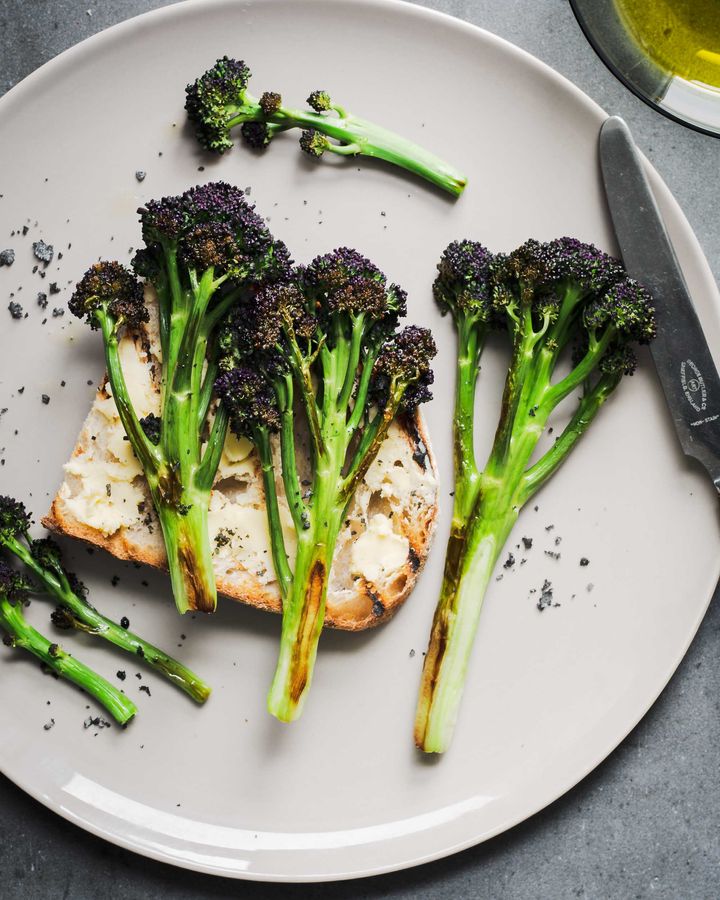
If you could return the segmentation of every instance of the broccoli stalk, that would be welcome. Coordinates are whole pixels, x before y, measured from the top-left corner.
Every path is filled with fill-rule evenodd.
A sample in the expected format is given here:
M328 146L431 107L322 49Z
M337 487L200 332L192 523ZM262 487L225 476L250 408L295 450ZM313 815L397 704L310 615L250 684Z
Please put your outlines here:
M302 150L313 158L319 158L327 151L344 157L362 155L383 160L412 172L457 197L461 194L467 182L465 177L446 162L415 144L386 129L348 113L343 107L333 102L326 91L313 91L307 99L310 110L289 109L283 106L281 95L266 91L258 100L246 90L251 74L245 63L226 56L217 60L214 66L186 88L186 110L201 147L220 154L234 146L229 133L241 125L241 134L246 143L257 149L264 149L277 134L295 128L303 129L299 142Z
M0 559L0 627L5 633L4 643L9 646L23 649L31 653L57 675L73 683L91 696L109 712L118 723L125 724L138 712L135 704L108 681L44 636L30 625L23 614L23 607L31 586L25 578Z
M158 297L161 356L161 415L138 419L123 375L119 351L119 335L148 321L142 284L118 262L101 262L92 267L78 284L70 302L70 310L103 334L108 378L122 424L142 466L163 533L174 596L179 611L213 612L217 598L208 529L209 498L227 432L227 417L222 406L213 410L213 384L217 371L215 332L224 315L244 294L257 289L259 282L285 277L290 263L285 245L275 241L240 189L218 182L191 189L181 195L150 202L139 210L145 245L132 260L135 271L152 285Z
M433 292L443 311L452 313L458 333L458 369L454 420L456 493L441 594L434 616L423 672L415 725L415 744L425 752L443 752L449 745L456 720L483 599L498 558L522 508L561 465L625 374L632 374L636 364L631 343L647 343L655 334L654 312L648 292L626 277L620 263L591 246L566 237L546 244L529 241L509 255L492 257L481 245L468 241L450 244L441 260ZM479 370L480 351L487 333L493 327L507 328L512 344L512 357L505 384L501 414L490 456L482 473L477 466L473 446L474 392ZM534 452L551 416L561 402L577 391L582 391L570 420L552 446L533 463ZM566 348L575 348L570 372L564 372L558 364Z
M343 248L315 259L307 269L297 273L296 283L266 288L249 304L238 306L229 317L220 338L223 356L216 388L230 416L234 431L254 441L262 466L274 565L282 597L283 615L279 657L268 699L269 712L285 722L300 716L310 683L325 612L326 594L336 541L351 499L375 457L393 419L400 411L412 413L418 404L429 398L430 362L436 350L428 330L410 326L397 333L398 319L405 314L405 293L356 251ZM271 442L273 434L279 434L282 481L298 542L293 566L289 562L282 529ZM304 493L298 472L295 442L295 415L300 414L308 431L312 472L309 490Z
M28 589L43 592L54 598L59 604L50 617L57 628L74 629L98 636L141 659L201 704L210 696L211 688L194 673L180 662L127 629L102 614L87 601L85 585L63 567L60 547L49 538L32 540L29 535L31 520L24 504L10 497L0 495L0 546L14 555L34 578L34 582L28 582Z

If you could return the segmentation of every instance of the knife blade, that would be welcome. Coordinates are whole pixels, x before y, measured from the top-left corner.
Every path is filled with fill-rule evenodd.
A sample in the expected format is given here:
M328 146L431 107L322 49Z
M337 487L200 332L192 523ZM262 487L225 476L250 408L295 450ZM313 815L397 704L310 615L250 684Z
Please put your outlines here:
M608 117L601 127L599 141L600 164L612 221L625 266L629 274L652 293L656 309L657 335L649 346L672 418L684 453L698 460L710 474L716 488L720 492L720 379L675 252L645 172L643 162L627 125L620 117Z

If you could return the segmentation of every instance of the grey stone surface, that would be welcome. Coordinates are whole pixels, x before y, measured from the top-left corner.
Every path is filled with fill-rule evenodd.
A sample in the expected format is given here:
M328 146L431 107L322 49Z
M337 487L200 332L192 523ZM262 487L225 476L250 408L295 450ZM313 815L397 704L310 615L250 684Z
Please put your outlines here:
M432 865L368 880L330 885L278 886L240 883L197 875L137 857L94 838L60 819L5 780L0 780L0 895L7 900L67 897L71 900L177 898L377 898L445 897L502 900L585 898L666 898L670 900L712 900L720 895L720 652L720 605L716 599L679 671L648 715L606 762L567 795L525 823L483 845ZM716 276L720 278L720 141L693 132L658 115L624 89L603 66L586 43L565 0L432 0L428 4L491 30L537 55L576 83L609 111L623 115L632 125L638 143L667 181L696 231ZM0 93L68 47L114 23L165 3L145 0L0 0ZM464 86L471 101L472 85Z

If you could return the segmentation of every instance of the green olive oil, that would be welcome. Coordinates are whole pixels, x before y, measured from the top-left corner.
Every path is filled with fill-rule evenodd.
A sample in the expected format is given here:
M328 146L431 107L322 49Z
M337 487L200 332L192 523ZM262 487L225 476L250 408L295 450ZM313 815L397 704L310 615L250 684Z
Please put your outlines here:
M658 67L667 73L720 90L720 0L614 0L617 10L628 32L643 51Z

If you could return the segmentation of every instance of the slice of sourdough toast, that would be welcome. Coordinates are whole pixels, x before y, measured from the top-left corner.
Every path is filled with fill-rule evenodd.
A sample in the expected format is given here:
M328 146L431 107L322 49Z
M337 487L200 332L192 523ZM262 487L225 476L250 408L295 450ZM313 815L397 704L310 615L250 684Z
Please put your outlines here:
M436 520L438 491L435 464L422 417L419 412L415 418L396 421L352 502L338 541L329 583L325 625L348 630L362 630L388 619L409 595L429 550ZM82 539L119 557L159 567L166 565L163 539L141 469L119 419L107 380L101 384L66 468L63 482L43 523L51 531ZM260 466L251 442L228 435L211 499L209 521L218 591L227 596L272 612L281 612L280 596L272 565ZM138 332L123 336L120 346L123 370L138 417L159 413L159 347L156 306L149 296L150 322ZM288 553L292 565L295 549L292 521L279 474L277 485ZM297 434L299 448L305 447L305 435Z

